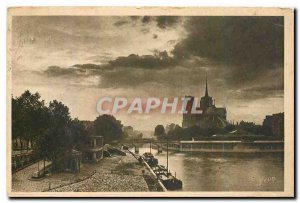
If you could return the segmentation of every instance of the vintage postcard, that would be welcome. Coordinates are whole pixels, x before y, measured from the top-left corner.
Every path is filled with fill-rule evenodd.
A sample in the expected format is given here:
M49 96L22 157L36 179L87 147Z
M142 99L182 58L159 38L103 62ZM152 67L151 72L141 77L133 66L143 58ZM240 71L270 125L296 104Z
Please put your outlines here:
M294 10L285 8L239 8L97 7L21 7L8 9L7 42L7 190L9 197L294 197Z

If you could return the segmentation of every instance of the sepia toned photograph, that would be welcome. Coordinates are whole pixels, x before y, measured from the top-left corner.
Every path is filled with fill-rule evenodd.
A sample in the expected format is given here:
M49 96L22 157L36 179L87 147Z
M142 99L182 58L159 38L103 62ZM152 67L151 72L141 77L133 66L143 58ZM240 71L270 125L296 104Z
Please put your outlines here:
M122 7L21 7L8 9L7 36L7 188L9 197L294 197L294 13L293 9L267 8L192 8L150 7L146 8Z

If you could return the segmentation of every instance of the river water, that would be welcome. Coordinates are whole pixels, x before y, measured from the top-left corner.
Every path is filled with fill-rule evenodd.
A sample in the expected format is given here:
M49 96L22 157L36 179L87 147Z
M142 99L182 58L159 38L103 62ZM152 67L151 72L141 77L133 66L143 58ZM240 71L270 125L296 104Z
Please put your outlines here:
M183 190L186 191L283 191L284 179L284 166L283 155L278 154L260 155L214 155L195 153L181 153L169 152L169 168L174 176L175 176L183 181ZM152 149L151 151L161 165L167 166L166 151L158 155L156 149ZM142 154L150 151L150 147L145 145L139 149L139 153Z

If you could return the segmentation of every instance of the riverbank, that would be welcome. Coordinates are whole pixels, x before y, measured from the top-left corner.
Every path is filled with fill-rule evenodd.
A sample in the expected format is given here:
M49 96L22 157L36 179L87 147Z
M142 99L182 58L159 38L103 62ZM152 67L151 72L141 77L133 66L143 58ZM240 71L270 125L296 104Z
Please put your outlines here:
M131 154L127 153L126 156L118 156L106 158L95 164L83 164L80 173L75 174L67 173L51 174L50 176L38 181L29 180L30 176L37 170L37 165L35 164L13 174L12 181L12 191L17 192L39 192L43 191L58 192L127 192L140 192L149 191L149 188L145 179L145 175L150 175L150 172L146 166L138 163L138 162ZM144 171L144 174L141 172Z

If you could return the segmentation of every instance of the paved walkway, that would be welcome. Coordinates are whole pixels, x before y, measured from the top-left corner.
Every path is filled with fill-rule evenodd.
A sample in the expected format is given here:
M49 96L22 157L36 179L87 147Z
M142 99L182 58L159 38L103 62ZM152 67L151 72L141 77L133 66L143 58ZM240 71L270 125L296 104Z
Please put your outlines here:
M95 164L82 164L81 172L77 174L67 173L63 173L53 174L50 176L38 181L28 180L34 172L37 171L37 164L32 165L14 174L13 175L12 190L25 192L44 191L48 190L57 192L72 191L88 191L92 192L101 191L140 191L148 191L147 185L142 175L142 170L148 171L144 165L140 165L132 155L128 154L125 156L121 156L106 158Z
M140 165L134 157L130 154L127 154L127 156L121 156L109 158L105 158L100 165L96 172L92 177L80 182L72 184L52 190L50 191L57 192L72 192L70 191L79 192L118 192L135 192L148 191L148 187L142 175L142 170L147 170L144 165Z

